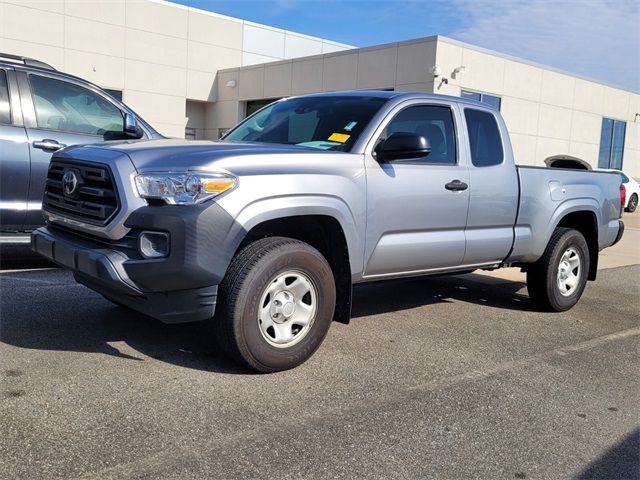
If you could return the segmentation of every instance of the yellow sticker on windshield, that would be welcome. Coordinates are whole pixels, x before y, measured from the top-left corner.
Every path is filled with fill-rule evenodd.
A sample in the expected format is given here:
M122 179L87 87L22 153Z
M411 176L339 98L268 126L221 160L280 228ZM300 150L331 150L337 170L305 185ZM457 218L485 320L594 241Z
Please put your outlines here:
M333 133L328 139L329 141L333 141L341 143L345 143L350 137L350 135L339 133Z

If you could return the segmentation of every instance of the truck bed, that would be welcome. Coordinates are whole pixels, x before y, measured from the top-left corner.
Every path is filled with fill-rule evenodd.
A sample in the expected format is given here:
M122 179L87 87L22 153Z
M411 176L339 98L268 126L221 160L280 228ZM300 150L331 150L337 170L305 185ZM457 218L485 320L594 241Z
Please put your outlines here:
M620 215L620 176L613 172L607 172L527 166L516 166L520 188L519 206L514 231L514 247L508 259L509 263L532 262L541 256L552 233L561 218L573 212L585 211L585 207L591 213L598 231L598 246L600 250L614 243L618 229L618 219Z

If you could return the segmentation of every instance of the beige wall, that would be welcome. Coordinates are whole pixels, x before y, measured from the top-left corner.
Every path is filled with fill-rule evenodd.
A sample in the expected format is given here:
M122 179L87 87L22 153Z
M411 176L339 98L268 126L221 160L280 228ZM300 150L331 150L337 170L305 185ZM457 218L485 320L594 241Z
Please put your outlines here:
M424 91L433 91L433 80L428 71L435 61L436 45L435 39L427 39L359 49L245 67L224 70L218 73L217 96L218 101L214 107L216 117L211 126L229 128L242 118L244 111L244 103L251 100L274 98L318 92L357 89L398 89ZM229 81L235 82L235 87L226 86Z
M581 158L597 168L602 121L602 117L626 121L626 132L623 168L635 177L640 177L640 119L634 115L640 112L640 94L612 87L513 59L439 37L437 49L436 62L445 76L450 78L448 84L436 84L435 92L459 96L462 89L501 96L501 112L508 126L517 162L521 164L541 165L547 157L557 155L566 155ZM451 79L451 72L458 66L465 66L465 72Z
M103 87L123 90L123 100L165 135L182 137L188 120L186 99L213 103L216 99L216 72L223 68L349 48L341 44L156 0L0 0L0 52L29 56L49 63L57 69L82 77ZM204 123L197 126L201 134L205 133Z

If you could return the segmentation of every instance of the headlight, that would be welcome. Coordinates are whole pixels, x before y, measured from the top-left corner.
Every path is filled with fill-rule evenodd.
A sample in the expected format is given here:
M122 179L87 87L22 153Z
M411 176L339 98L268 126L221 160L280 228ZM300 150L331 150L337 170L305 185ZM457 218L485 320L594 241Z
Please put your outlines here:
M237 179L231 175L220 173L215 174L203 173L147 173L135 176L135 183L140 197L148 199L160 199L169 204L191 204L203 202L235 187L237 183Z

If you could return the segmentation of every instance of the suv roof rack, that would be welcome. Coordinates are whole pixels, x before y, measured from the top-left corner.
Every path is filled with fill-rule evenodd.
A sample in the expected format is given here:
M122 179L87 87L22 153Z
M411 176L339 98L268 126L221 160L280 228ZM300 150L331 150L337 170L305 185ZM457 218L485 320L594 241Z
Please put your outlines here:
M55 71L56 69L50 65L44 62L31 58L12 54L4 53L0 53L0 61L7 61L13 63L20 63L24 65L29 66Z

